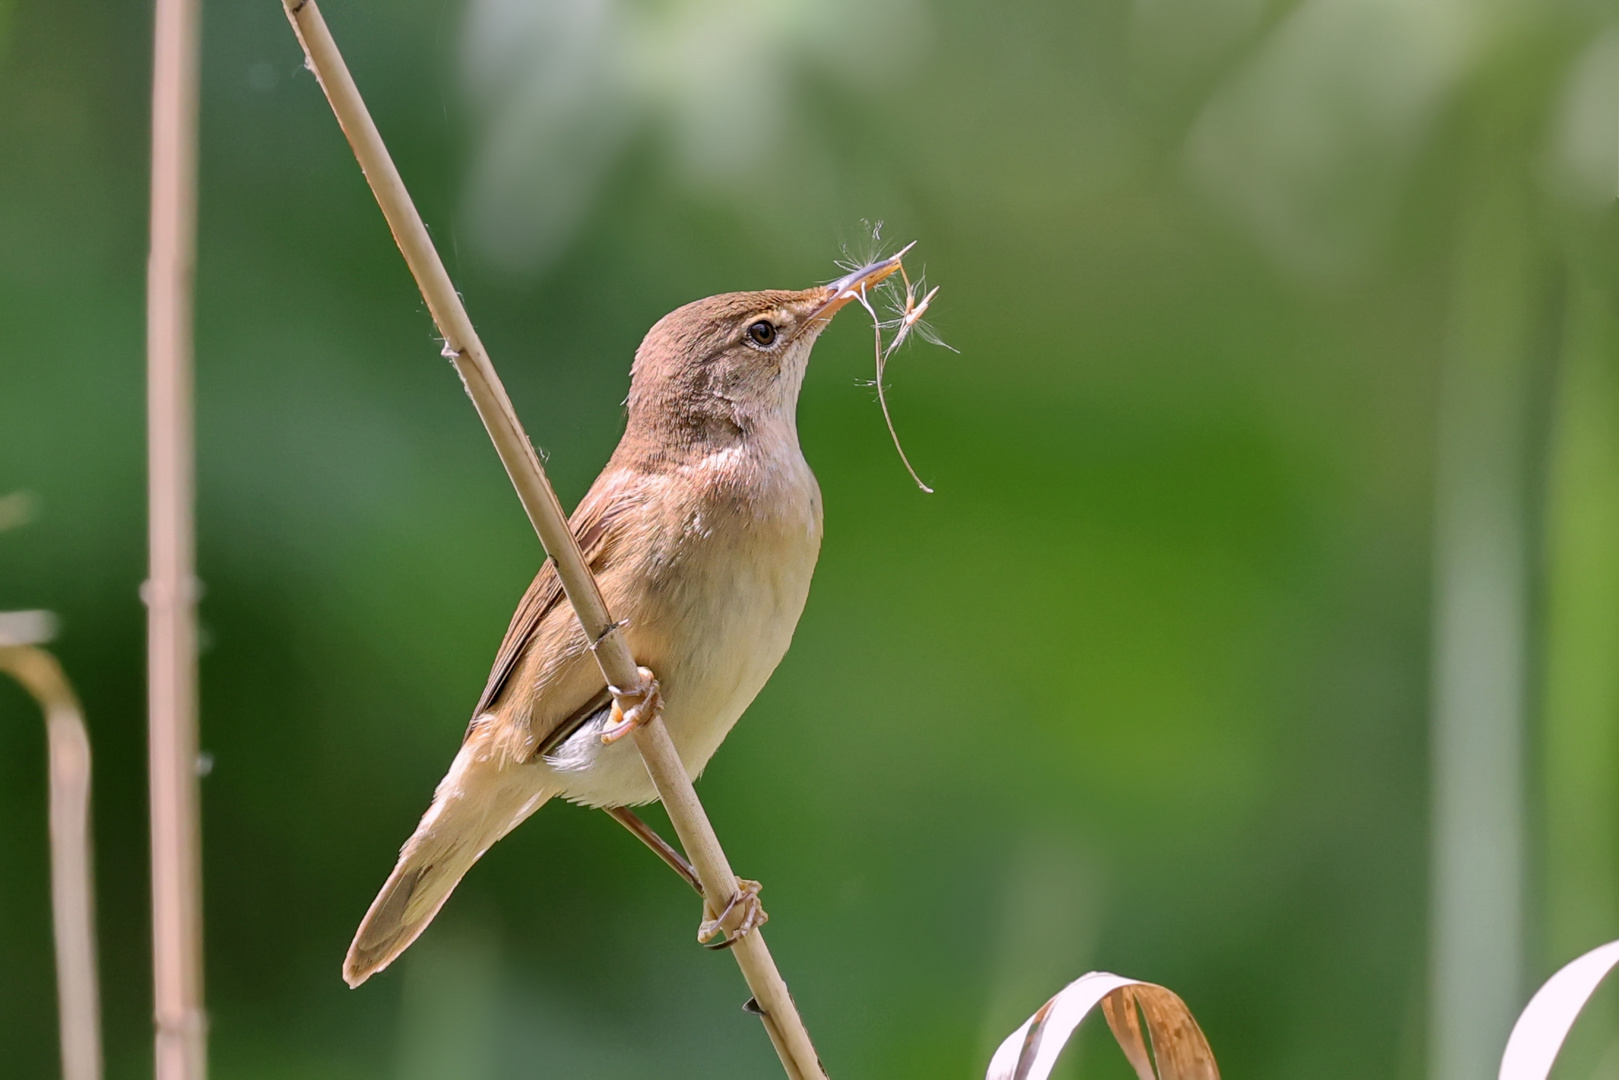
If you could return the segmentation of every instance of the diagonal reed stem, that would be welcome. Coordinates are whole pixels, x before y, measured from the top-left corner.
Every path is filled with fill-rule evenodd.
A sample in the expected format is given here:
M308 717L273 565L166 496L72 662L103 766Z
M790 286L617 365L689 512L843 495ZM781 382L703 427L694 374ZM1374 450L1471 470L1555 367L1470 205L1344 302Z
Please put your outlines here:
M192 336L199 59L199 0L157 0L154 34L150 248L148 278L149 576L142 593L148 608L149 782L151 837L156 1080L203 1080L206 1074L206 1020L202 1005L201 855L197 761L197 687L192 380Z
M609 687L636 687L640 682L637 665L586 564L557 497L399 175L314 0L282 0L290 22L371 187L444 340L444 355L454 363L544 548L555 562L562 585L590 641ZM737 894L737 880L661 720L638 727L633 736L680 839L695 868L713 911L722 910ZM824 1080L824 1073L790 995L757 928L740 939L732 949L790 1080ZM636 704L633 698L619 702L626 709Z
M90 825L90 747L79 704L58 663L50 653L31 645L7 644L0 629L0 671L10 675L34 697L44 712L47 726L52 909L57 976L63 1080L99 1080L102 1075L99 992L96 959Z

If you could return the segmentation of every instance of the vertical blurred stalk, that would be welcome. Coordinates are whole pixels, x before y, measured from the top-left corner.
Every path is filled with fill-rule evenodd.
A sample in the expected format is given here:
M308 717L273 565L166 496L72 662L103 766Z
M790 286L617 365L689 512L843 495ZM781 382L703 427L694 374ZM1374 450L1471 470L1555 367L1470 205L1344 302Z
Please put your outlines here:
M1433 638L1430 1080L1484 1080L1492 1076L1519 1003L1522 962L1523 740L1527 574L1525 496L1532 299L1537 297L1521 163L1524 155L1511 145L1511 125L1486 110L1473 132L1476 151L1462 199L1440 404L1436 493Z
M1573 297L1553 421L1547 518L1547 591L1545 688L1542 720L1546 850L1546 961L1555 966L1599 942L1619 937L1619 725L1619 376L1613 359L1619 346L1619 325L1604 296L1585 288Z
M149 759L157 1080L202 1080L206 1071L201 952L200 851L197 773L197 693L193 517L192 300L196 216L196 159L198 92L198 0L157 0L154 45L150 254L148 270L148 397L150 570L144 593L148 608L149 698Z
M0 671L12 676L35 697L46 717L48 747L49 823L51 858L51 888L63 1080L100 1080L102 1073L99 996L94 929L93 879L90 832L90 746L78 702L57 661L47 652L31 645L10 644L4 627L0 625Z

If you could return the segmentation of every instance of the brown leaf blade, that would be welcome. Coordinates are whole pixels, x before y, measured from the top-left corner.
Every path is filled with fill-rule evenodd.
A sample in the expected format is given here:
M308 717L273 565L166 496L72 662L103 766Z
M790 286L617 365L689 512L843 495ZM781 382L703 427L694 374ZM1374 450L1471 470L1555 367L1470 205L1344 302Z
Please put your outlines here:
M1219 1080L1218 1068L1206 1038L1183 1000L1167 988L1103 972L1091 972L1074 981L1043 1005L1033 1016L1004 1040L992 1058L985 1080L1048 1080L1059 1055L1080 1022L1100 1003L1115 1038L1141 1080Z
M1134 986L1126 986L1112 992L1102 1002L1104 1015L1119 1047L1133 1067L1139 1080L1157 1080L1146 1038L1142 1030Z
M1145 983L1127 990L1134 995L1146 1022L1151 1041L1154 1058L1161 1080L1219 1080L1218 1068L1206 1038L1190 1010L1178 995L1164 987Z

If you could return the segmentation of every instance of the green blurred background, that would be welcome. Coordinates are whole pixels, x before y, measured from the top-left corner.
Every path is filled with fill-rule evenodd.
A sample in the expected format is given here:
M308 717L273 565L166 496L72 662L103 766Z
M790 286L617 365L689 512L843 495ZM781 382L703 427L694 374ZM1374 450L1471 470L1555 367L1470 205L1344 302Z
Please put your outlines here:
M765 881L771 943L833 1077L978 1077L998 1039L1069 978L1099 967L1171 985L1193 1006L1231 1078L1491 1077L1510 1012L1563 959L1619 934L1619 323L1615 319L1619 16L1612 4L1505 0L581 0L330 0L326 15L567 504L579 498L619 436L630 354L657 316L699 295L828 280L843 246L865 254L873 221L941 286L933 321L959 354L917 345L890 366L894 415L933 497L904 477L870 393L870 330L848 314L819 344L800 408L802 442L825 492L827 541L794 648L698 788L740 873ZM604 815L555 804L490 852L407 959L355 993L338 978L343 948L456 746L538 548L276 2L208 0L205 13L197 337L203 712L207 977L214 1075L246 1079L773 1076L778 1068L731 961L693 947L694 897ZM96 844L109 1077L151 1075L144 732L143 290L150 13L145 3L0 1L0 492L32 492L35 520L0 535L0 608L50 608L61 616L60 655L83 695L96 751ZM40 725L25 697L0 685L0 1073L56 1074ZM1086 1037L1064 1075L1127 1076L1105 1037ZM1612 1028L1584 1026L1585 1060L1599 1061ZM1460 970L1482 1005L1438 995Z

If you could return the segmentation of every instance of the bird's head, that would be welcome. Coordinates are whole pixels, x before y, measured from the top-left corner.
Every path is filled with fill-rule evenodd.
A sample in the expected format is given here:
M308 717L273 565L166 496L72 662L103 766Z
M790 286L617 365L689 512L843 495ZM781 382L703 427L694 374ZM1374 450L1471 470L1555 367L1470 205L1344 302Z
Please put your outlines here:
M794 422L797 399L813 343L839 310L899 269L901 253L860 268L830 284L799 291L777 290L721 294L687 304L660 319L648 333L636 353L628 402L630 431L650 427L684 442L725 444L765 425Z

